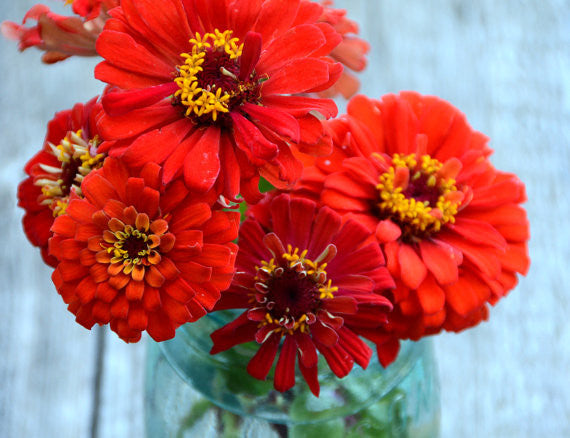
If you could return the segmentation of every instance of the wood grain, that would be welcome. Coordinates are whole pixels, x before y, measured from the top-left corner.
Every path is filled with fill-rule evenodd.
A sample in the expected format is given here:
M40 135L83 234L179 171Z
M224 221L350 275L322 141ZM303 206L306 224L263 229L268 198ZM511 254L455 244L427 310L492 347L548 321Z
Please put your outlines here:
M502 437L570 436L570 328L569 269L570 251L568 225L570 213L570 148L570 2L559 0L539 2L508 1L412 0L404 1L338 0L337 5L349 8L351 17L358 20L373 49L368 70L362 75L363 91L372 97L405 89L442 96L464 111L473 127L487 134L495 151L493 161L498 168L518 173L527 186L532 234L530 249L533 262L530 273L505 300L492 309L490 321L466 333L441 335L435 342L442 382L442 437ZM96 95L103 87L90 76L96 60L74 59L55 66L42 66L34 49L18 55L14 44L0 39L1 78L0 147L0 199L2 203L0 259L2 278L0 317L0 437L94 437L98 438L143 436L144 344L126 345L106 329L101 331L102 349L97 336L77 325L50 283L50 270L41 264L38 252L27 243L20 228L22 212L16 208L16 185L23 178L22 165L41 147L47 121L58 111ZM20 20L34 1L2 2L0 19Z

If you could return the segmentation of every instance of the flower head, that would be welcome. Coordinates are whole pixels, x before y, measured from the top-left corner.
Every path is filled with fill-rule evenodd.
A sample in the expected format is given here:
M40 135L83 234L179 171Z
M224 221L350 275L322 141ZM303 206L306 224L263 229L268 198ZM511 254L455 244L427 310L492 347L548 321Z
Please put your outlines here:
M22 51L30 47L35 47L45 52L42 58L43 63L51 64L68 58L73 55L86 56L93 56L97 55L95 44L97 38L103 28L104 23L107 17L107 10L118 3L118 0L75 0L73 6L74 12L81 16L64 16L53 13L48 7L39 4L32 7L26 14L21 25L10 21L3 22L0 29L5 37L19 42L19 49ZM34 20L38 23L30 28L24 25L30 20Z
M349 103L348 114L328 124L336 146L331 157L316 160L314 166L307 169L297 188L297 193L311 196L349 218L357 219L373 232L385 252L388 268L396 281L396 288L388 294L396 306L390 317L389 327L401 337L414 339L443 330L458 331L476 324L488 316L487 303L494 304L517 284L517 273L526 274L529 264L526 241L530 238L526 212L518 205L526 200L524 185L516 176L496 170L487 159L491 153L485 136L471 129L462 114L448 103L436 98L408 92L397 95L386 95L379 101L357 96Z
M50 230L55 218L65 213L72 194L81 198L81 185L84 178L93 170L102 166L105 155L97 151L102 141L98 133L95 122L97 115L102 107L95 97L85 104L78 103L72 109L59 112L48 124L48 129L43 149L28 162L24 170L29 177L21 183L18 189L19 206L26 210L22 223L27 236L31 243L41 248L42 255L47 264L54 266L55 260L47 254L48 240L52 234Z
M333 97L340 94L347 99L354 95L358 90L360 86L359 80L352 74L348 70L359 72L365 69L367 64L366 55L370 50L370 44L366 41L356 36L359 32L359 27L357 23L346 16L346 10L333 8L333 0L320 0L324 7L323 15L321 20L332 25L336 31L342 35L342 41L330 54L331 58L343 64L345 69L337 82L329 89L320 93L320 97Z
M165 188L161 185L160 168L154 163L147 164L138 172L132 172L116 159L107 158L102 168L88 176L82 184L84 199L73 199L67 209L67 214L58 217L52 228L54 235L49 242L50 254L58 260L52 278L58 291L79 323L90 329L95 323L108 324L125 342L137 342L145 329L156 342L173 338L177 327L184 323L195 321L212 309L220 295L220 291L228 287L232 278L237 246L231 242L237 237L239 213L212 209L211 198L192 195L179 180Z
M65 0L67 4L71 4L74 13L80 16L84 17L88 20L92 20L102 16L106 16L107 11L117 6L121 2L118 0Z
M139 167L149 160L163 165L164 184L181 175L189 189L200 191L215 190L234 201L240 192L247 200L259 200L258 183L260 174L279 187L290 184L300 176L301 164L291 153L291 144L301 151L315 155L330 152L330 142L323 141L324 134L321 122L312 112L319 112L326 118L336 115L336 107L331 100L296 96L290 94L317 92L329 88L341 74L342 66L326 57L341 40L341 36L328 24L318 21L324 10L321 5L306 0L254 1L223 0L218 2L166 0L159 3L148 0L125 0L114 10L97 42L97 50L105 60L96 67L96 77L115 87L102 99L106 114L100 121L100 129L113 140L110 155L120 156L132 166Z
M328 208L317 209L314 202L304 199L292 199L287 195L280 195L267 204L270 213L260 222L252 216L242 224L239 236L240 248L236 263L236 276L229 290L223 293L216 309L241 308L246 310L236 320L213 333L213 353L224 351L238 344L255 340L261 345L247 367L248 373L259 379L265 379L271 368L282 339L283 343L275 371L274 386L278 391L285 391L294 385L296 354L299 368L313 393L318 395L319 389L317 374L317 350L323 355L331 369L339 378L348 375L355 361L365 369L372 354L370 349L358 336L369 338L378 344L384 344L387 340L375 330L385 324L387 311L391 308L390 302L379 293L393 286L393 281L384 266L384 260L378 244L365 242L371 233L355 222L349 221L341 225L341 217Z

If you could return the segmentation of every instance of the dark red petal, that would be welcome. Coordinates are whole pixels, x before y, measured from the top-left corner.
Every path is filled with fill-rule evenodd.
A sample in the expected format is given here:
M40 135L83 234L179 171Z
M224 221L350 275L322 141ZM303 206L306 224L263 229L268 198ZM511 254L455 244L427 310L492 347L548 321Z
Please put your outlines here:
M329 312L333 314L341 313L342 314L353 314L357 313L358 307L356 300L350 296L336 296L331 299L323 300L323 308ZM337 284L335 281L335 285Z
M349 374L353 367L354 361L350 354L339 345L337 344L332 348L324 347L326 346L316 345L325 358L331 370L337 377L342 378Z
M365 369L368 365L373 353L371 349L353 332L345 327L343 327L338 331L339 337L339 345L352 356L358 365Z
M320 391L320 387L318 379L318 368L316 364L311 367L305 367L301 361L300 352L299 350L299 368L312 393L317 397L319 397Z
M274 386L277 391L283 392L293 387L295 383L295 359L297 348L297 344L293 336L286 336L278 360L275 371L274 382Z
M382 344L377 344L377 353L379 361L383 367L386 367L392 363L396 358L398 354L400 347L400 343L398 339L394 338Z
M310 325L310 331L313 338L320 343L327 347L331 347L337 344L338 340L338 335L336 331L330 327L324 324L317 320L314 324Z
M259 349L252 359L249 362L247 366L247 372L253 377L261 380L265 380L273 364L279 345L281 337L280 335L274 333L262 343Z
M294 332L295 340L296 338L299 354L299 362L303 364L307 368L311 368L316 367L318 361L318 357L316 348L310 336L297 330Z
M257 330L257 324L249 322L246 313L242 313L240 316L230 323L215 331L210 335L213 342L213 346L209 354L215 354L229 349L236 345L247 342L253 341Z

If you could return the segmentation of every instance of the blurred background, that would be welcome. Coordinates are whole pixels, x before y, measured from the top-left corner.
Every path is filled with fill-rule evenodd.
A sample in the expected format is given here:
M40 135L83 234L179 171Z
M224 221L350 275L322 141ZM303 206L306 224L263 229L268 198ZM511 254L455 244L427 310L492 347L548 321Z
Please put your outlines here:
M476 2L456 0L336 0L336 6L348 9L350 17L361 24L361 34L372 44L368 68L361 76L362 92L372 97L402 90L413 90L442 97L463 110L472 126L490 137L495 167L518 174L526 184L529 199L526 206L531 224L531 270L514 291L491 310L490 320L465 333L440 335L434 340L441 381L442 437L502 437L570 436L570 291L570 234L569 230L570 202L570 1L558 0L537 2L480 0ZM0 132L5 136L0 148L0 200L4 207L0 219L0 265L2 284L0 291L0 437L119 437L144 436L142 406L145 344L127 345L103 328L90 332L77 325L51 283L50 270L42 264L38 251L27 242L20 225L22 211L16 207L16 186L23 178L23 166L42 146L47 123L56 112L100 94L103 86L91 77L96 59L72 59L50 67L40 64L40 53L33 48L19 55L15 43L0 38L1 83L0 98ZM1 3L0 20L20 21L34 0ZM61 13L71 13L60 2L45 0L49 7Z

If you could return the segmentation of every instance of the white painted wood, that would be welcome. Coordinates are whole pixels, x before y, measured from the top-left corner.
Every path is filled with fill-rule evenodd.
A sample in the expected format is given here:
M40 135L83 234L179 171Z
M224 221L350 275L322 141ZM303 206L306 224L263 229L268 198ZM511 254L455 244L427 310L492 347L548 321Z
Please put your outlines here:
M16 207L16 186L24 177L23 166L42 146L48 122L57 111L69 108L76 102L88 100L103 89L91 76L94 60L71 60L59 65L45 66L39 62L39 52L31 50L19 55L15 44L0 37L1 92L0 131L2 135L0 169L0 194L3 210L0 220L2 243L0 247L0 269L2 273L2 284L0 291L0 437L11 438L77 438L90 437L93 419L96 347L96 336L76 323L50 281L51 269L43 265L38 251L27 242L20 225L22 211ZM31 0L21 0L17 2L2 2L0 9L0 20L10 19L18 22L35 2ZM54 9L63 10L61 2L53 2Z
M145 363L145 352L146 342L153 342L148 336L144 335L142 340L136 344L126 344L113 332L107 330L105 342L105 351L103 364L98 431L97 438L107 438L144 437L144 400L143 396Z
M436 343L442 386L442 437L570 437L570 327L567 323L570 306L568 295L570 249L568 244L570 137L570 4L563 0L537 2L480 0L476 2L457 0L337 0L338 5L347 7L373 45L369 68L363 75L363 91L372 96L408 88L443 97L464 111L473 127L487 134L495 151L493 160L498 168L518 173L526 183L530 202L526 203L532 226L531 271L515 291L492 310L490 321L464 334L439 336ZM17 53L12 43L1 40L0 131L2 135L0 170L0 199L4 208L0 220L3 239L0 248L2 279L0 311L0 437L90 437L96 354L96 336L76 324L49 282L49 270L41 265L37 252L27 244L19 225L21 213L15 206L15 187L23 175L21 167L42 144L46 124L54 112L90 98L102 88L88 76L94 65L93 60L72 60L56 66L41 66L38 52ZM106 333L97 433L100 438L141 436L143 428L142 390L143 344L126 346L113 334ZM34 1L24 0L0 4L0 19L19 20Z

